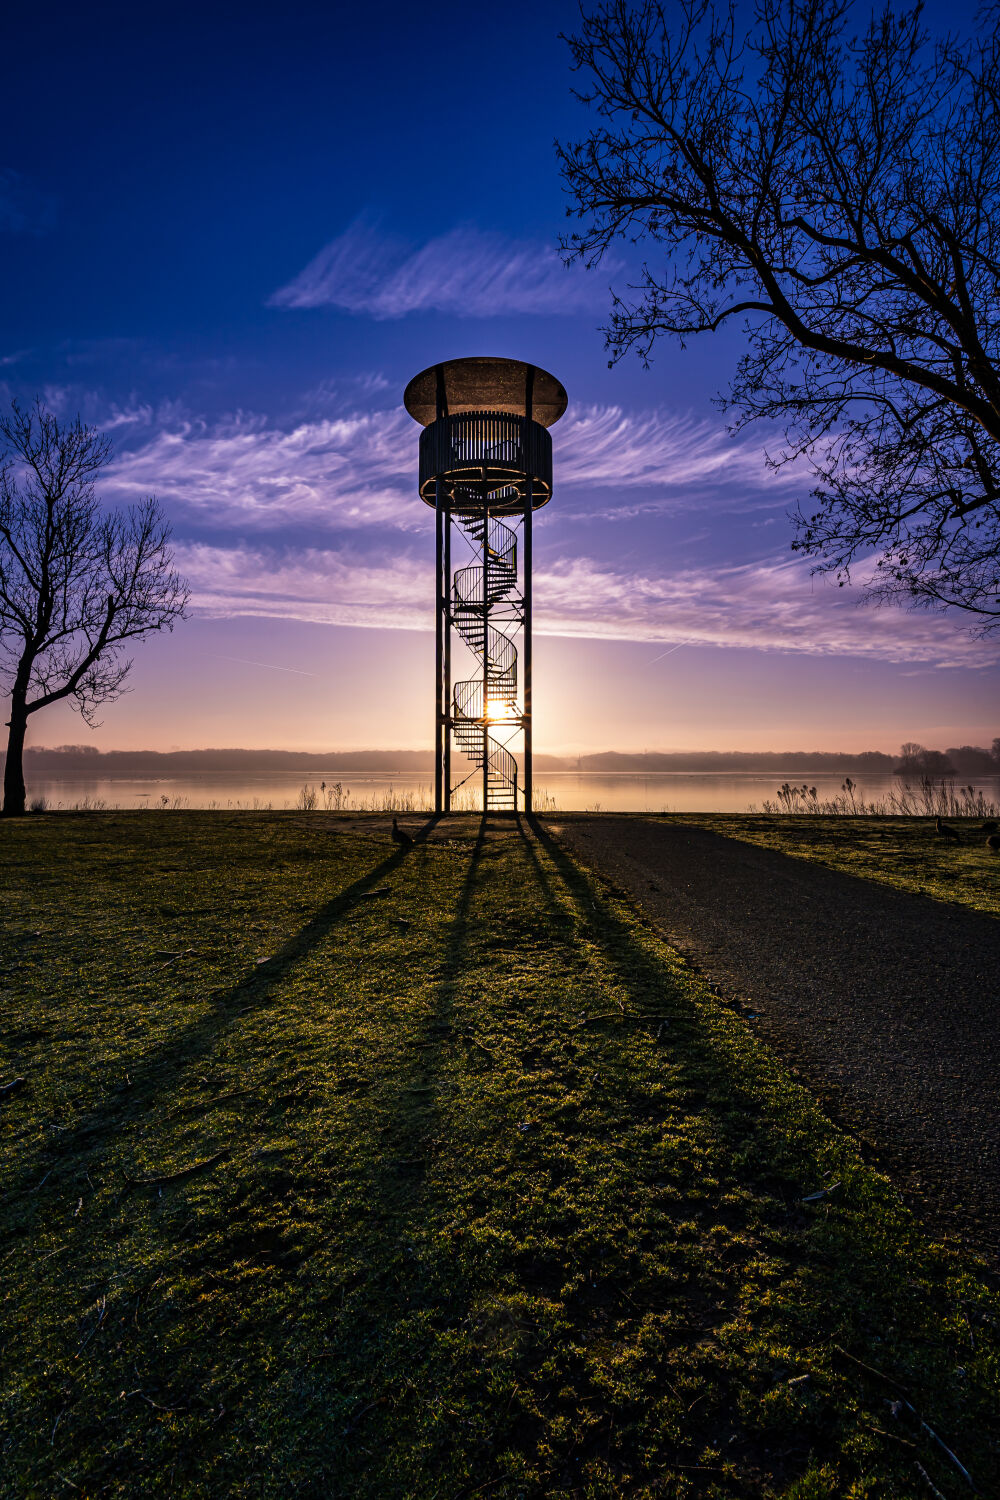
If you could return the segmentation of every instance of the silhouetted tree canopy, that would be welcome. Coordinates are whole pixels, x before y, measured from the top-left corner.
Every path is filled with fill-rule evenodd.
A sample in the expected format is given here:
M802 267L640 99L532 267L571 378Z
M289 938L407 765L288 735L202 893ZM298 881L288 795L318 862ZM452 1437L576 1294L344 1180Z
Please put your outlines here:
M0 678L10 695L10 723L4 781L4 815L24 813L23 748L28 717L55 702L68 698L91 725L98 707L119 697L132 664L127 645L173 624L183 616L188 598L186 585L173 569L168 547L169 530L153 498L120 512L103 512L94 493L95 477L110 459L110 442L78 419L62 424L37 402L26 412L14 401L9 415L0 418Z
M948 755L940 751L928 749L916 742L905 742L901 747L899 763L894 767L895 774L916 774L928 776L943 776L954 775L956 769Z
M736 426L755 418L781 422L786 440L774 464L803 455L814 475L813 503L798 513L795 546L845 583L854 565L876 558L862 578L871 596L970 612L982 632L1000 626L1000 16L995 4L980 13L977 34L964 39L929 37L919 10L890 4L873 15L847 0L760 0L748 29L704 0L632 5L617 0L586 15L569 45L587 81L579 93L601 121L585 141L559 148L563 176L584 227L564 244L567 251L595 265L619 238L651 247L640 281L614 302L606 336L612 362L634 349L646 360L661 334L684 339L738 320L748 340L726 400Z

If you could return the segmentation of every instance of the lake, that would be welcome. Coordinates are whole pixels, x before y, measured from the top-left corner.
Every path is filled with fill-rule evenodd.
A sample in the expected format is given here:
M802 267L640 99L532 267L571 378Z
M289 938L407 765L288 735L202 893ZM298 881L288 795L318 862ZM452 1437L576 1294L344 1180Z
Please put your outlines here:
M819 804L841 796L845 774L771 773L607 773L547 772L535 775L536 803L539 811L706 812L742 812L762 809L765 802L775 803L782 782L815 787ZM172 779L84 778L53 780L29 778L28 799L44 798L49 808L280 810L302 807L303 777L299 773L258 778L211 776ZM317 806L362 811L429 811L433 804L433 784L430 775L331 772L307 779ZM855 773L856 795L889 811L888 802L902 793L902 777ZM458 811L479 808L480 773L474 772L452 801ZM958 786L970 782L989 802L1000 803L1000 777L957 778Z

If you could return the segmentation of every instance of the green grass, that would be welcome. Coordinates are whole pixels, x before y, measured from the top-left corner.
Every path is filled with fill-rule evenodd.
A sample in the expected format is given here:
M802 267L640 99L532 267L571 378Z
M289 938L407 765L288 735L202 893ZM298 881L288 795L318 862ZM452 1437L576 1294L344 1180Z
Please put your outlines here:
M683 814L677 819L799 858L813 860L849 874L878 881L992 915L1000 915L1000 858L986 847L986 835L977 831L981 820L949 819L948 824L961 832L960 846L937 835L933 818L767 815Z
M4 1081L26 1079L4 1102L0 1491L9 1496L528 1497L903 1497L970 1494L957 1469L903 1403L900 1393L971 1471L983 1495L1000 1486L1000 1301L974 1263L926 1241L888 1182L872 1170L739 1018L719 1006L625 902L544 836L479 841L469 819L444 843L400 853L371 822L316 815L150 814L38 818L0 825Z

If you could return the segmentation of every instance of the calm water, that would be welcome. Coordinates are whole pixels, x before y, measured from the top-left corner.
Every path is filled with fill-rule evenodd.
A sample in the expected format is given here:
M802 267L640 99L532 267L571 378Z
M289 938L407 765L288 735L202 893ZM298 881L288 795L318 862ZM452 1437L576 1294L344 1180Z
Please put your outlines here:
M597 810L612 811L742 812L775 798L782 781L815 786L821 800L840 795L844 775L803 775L799 773L621 773L598 775L565 772L535 775L536 797L544 793L549 811ZM293 809L300 805L303 777L299 774L251 779L210 776L184 779L101 779L31 780L28 789L29 798L44 797L53 810L95 805L123 809L167 807L233 809ZM378 811L394 805L406 811L430 810L434 791L429 775L329 773L326 794L321 789L322 776L308 779L319 806L337 805L335 789L339 775L341 808ZM900 790L900 777L855 775L859 794L871 801ZM459 808L473 809L478 806L476 791L478 777L475 773L454 799ZM1000 778L974 778L972 783L994 801L1000 801Z

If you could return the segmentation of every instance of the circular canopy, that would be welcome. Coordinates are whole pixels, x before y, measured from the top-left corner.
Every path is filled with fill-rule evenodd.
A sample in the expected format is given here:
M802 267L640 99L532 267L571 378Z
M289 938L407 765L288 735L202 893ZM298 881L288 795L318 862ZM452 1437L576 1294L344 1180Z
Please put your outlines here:
M525 416L530 402L532 420L548 428L562 416L567 406L567 395L561 383L542 369L518 360L480 356L446 361L429 367L411 379L404 392L404 403L411 416L423 426L428 426L440 416L476 411L501 412Z

